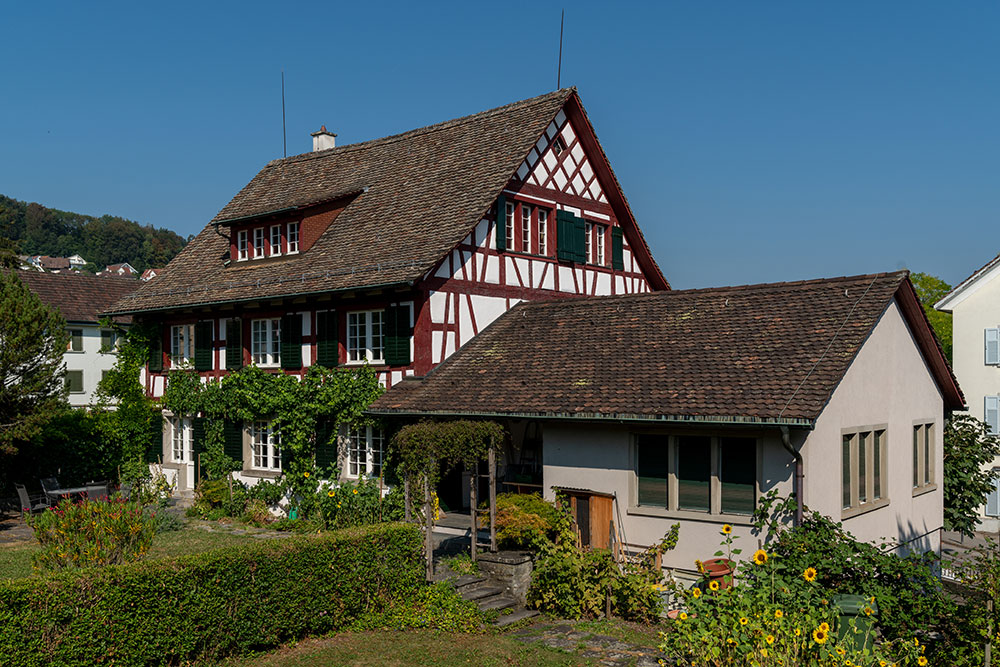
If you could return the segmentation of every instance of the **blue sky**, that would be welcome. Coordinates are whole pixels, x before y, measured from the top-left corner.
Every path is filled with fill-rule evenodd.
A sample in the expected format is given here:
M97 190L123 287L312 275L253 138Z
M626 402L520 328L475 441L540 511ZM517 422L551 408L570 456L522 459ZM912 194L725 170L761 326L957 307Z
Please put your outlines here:
M1000 251L993 235L1000 203L1000 4L983 2L671 2L643 4L595 2L567 4L562 84L576 86L663 272L676 288L797 279L909 268L957 282ZM5 7L0 57L4 94L0 99L0 194L90 214L113 213L187 234L196 233L267 161L282 154L280 72L285 69L288 154L311 150L309 133L325 123L345 143L379 137L532 96L555 88L560 3L278 3L245 1L237 3L13 3Z

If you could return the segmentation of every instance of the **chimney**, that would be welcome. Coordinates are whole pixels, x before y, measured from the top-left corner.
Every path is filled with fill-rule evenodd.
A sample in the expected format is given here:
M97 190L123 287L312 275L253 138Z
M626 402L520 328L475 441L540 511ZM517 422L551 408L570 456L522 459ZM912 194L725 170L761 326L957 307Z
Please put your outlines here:
M313 138L313 152L315 152L330 149L335 147L335 139L337 135L328 131L324 124L320 129L320 130L310 134Z

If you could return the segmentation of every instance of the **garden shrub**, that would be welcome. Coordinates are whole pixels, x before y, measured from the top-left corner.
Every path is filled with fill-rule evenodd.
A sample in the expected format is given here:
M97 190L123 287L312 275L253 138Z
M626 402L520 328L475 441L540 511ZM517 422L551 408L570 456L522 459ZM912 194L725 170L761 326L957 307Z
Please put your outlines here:
M405 620L404 605L411 602L424 611L444 599L423 591L424 575L420 530L410 525L386 524L313 536L272 540L177 558L103 568L86 569L0 583L0 660L23 666L101 664L142 665L179 664L197 660L206 662L263 650L297 638L357 626L360 619L373 623ZM440 609L436 622L466 624L467 611L457 611L450 616Z
M33 556L32 563L35 570L53 570L71 567L82 567L118 564L137 560L146 554L154 537L157 520L154 513L146 511L137 502L127 502L117 495L107 500L77 500L63 499L58 505L27 519L42 549Z
M498 547L502 549L522 549L539 552L545 544L550 543L555 539L555 526L558 519L558 512L554 504L543 499L541 495L536 493L530 494L503 493L496 496L496 535ZM488 501L482 506L488 509Z
M396 502L402 492L394 489L387 497L382 497L378 478L362 477L358 480L341 482L335 486L318 488L316 502L323 525L328 529L334 529L379 523L385 521L401 520L403 516L402 502ZM397 499L389 499L395 492Z

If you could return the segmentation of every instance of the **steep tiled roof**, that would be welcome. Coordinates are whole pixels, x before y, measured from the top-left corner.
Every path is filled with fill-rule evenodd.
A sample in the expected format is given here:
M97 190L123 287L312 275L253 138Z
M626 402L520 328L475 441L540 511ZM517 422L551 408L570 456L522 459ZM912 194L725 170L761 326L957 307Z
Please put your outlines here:
M222 265L230 244L209 224L168 266L169 271L115 306L115 312L131 312L417 281L471 231L564 103L576 92L566 89L480 113L390 137L272 161L217 214L214 224L320 204L350 193L361 192L306 253L282 261L254 266L251 271L227 269Z
M58 308L62 315L68 322L95 323L99 320L100 314L106 311L114 303L136 290L140 283L133 278L112 276L93 276L85 274L65 273L56 274L33 271L17 271L18 276L22 282L46 304Z
M633 419L700 419L743 422L808 423L818 416L855 356L894 296L907 303L903 313L911 327L929 329L925 319L914 319L912 305L920 307L904 272L809 281L519 304L421 380L405 381L395 386L372 405L375 414L508 415ZM963 402L952 377L933 363L942 388L947 403ZM941 353L920 343L925 356Z

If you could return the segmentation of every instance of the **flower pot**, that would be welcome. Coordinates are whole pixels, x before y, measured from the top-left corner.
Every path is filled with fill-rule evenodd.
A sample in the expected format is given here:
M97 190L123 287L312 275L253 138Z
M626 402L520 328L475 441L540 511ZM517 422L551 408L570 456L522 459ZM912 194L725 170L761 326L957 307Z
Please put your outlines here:
M714 581L718 581L720 589L726 589L733 585L733 568L734 562L726 558L713 558L702 562L702 570L709 582Z

